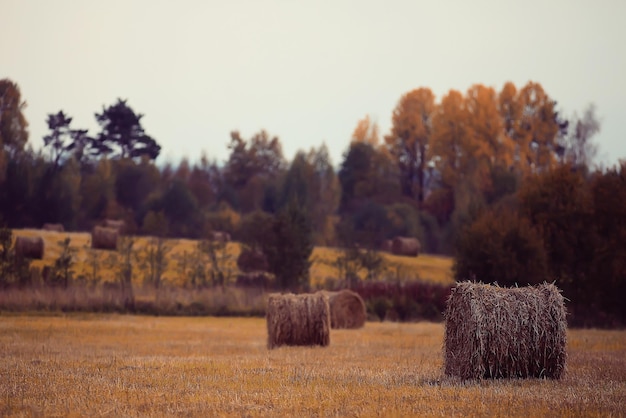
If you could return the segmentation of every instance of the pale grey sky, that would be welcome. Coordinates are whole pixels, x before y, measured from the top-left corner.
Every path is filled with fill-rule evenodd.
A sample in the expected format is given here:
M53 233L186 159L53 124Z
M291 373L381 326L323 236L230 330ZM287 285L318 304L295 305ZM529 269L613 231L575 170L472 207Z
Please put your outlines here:
M18 83L28 106L25 113L30 125L30 143L38 149L46 132L46 115L61 110L74 117L73 125L97 132L94 113L124 97L135 111L145 114L143 126L163 147L158 161L198 158L202 150L220 162L228 157L229 131L239 130L246 139L262 129L280 137L285 155L290 160L297 150L327 143L335 165L339 164L358 120L368 114L380 125L382 135L389 131L392 112L401 95L420 86L430 87L439 99L450 89L464 91L477 82L500 89L506 81L513 81L519 89L530 80L540 83L566 116L581 112L593 101L603 126L597 138L603 159L611 164L626 156L626 24L626 0L514 1L358 1L234 0L230 1L68 0L0 0L0 78L7 77Z

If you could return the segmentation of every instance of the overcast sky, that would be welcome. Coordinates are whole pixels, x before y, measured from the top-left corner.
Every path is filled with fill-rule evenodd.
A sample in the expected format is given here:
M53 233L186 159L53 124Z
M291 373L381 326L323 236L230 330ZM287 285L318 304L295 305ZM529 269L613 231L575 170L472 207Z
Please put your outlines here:
M144 114L143 127L163 148L158 161L176 161L183 156L196 159L204 149L211 159L226 160L230 130L239 130L246 139L262 129L280 138L286 158L291 159L297 150L327 144L335 165L339 164L358 120L369 114L384 135L389 131L392 112L402 94L422 86L431 88L439 100L450 88L465 92L472 84L480 83L500 89L506 81L513 81L519 89L530 80L540 83L565 116L583 112L589 103L595 103L603 128L597 138L603 159L611 164L626 156L626 1L477 1L298 1L294 0L164 1L0 0L0 76L17 82L28 105L25 113L30 125L30 144L39 149L47 132L46 115L61 110L74 117L73 126L97 132L94 113L124 97L135 111Z

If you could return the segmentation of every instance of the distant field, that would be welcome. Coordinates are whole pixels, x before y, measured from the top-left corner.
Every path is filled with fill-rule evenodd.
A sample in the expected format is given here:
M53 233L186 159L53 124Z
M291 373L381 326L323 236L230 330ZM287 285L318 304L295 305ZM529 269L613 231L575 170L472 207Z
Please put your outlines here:
M443 325L430 323L368 323L360 330L332 330L330 346L323 348L285 347L269 351L266 347L266 324L263 318L178 318L87 314L49 317L35 316L0 316L0 416L235 416L507 416L528 417L623 416L626 396L626 331L572 330L568 332L568 370L561 381L531 379L466 382L451 381L442 375Z
M59 256L61 249L59 242L67 237L71 238L71 247L77 250L76 256L75 277L89 274L89 253L92 252L104 260L110 252L90 249L91 237L90 233L69 232L63 233L30 229L14 230L14 236L28 236L41 235L45 242L44 260L37 260L33 261L33 266L51 265ZM423 254L418 257L402 257L384 253L389 269L388 274L393 277L398 276L408 279L419 279L444 284L453 283L452 266L452 259L448 257L435 256ZM316 247L312 253L311 281L313 285L322 283L328 278L338 278L338 272L332 265L336 260L339 254L338 249L323 247ZM173 239L168 241L172 247L170 255L170 265L164 276L164 280L174 283L180 282L180 270L175 258L185 252L192 252L197 241L183 239ZM231 242L228 246L228 253L232 256L231 269L236 272L235 260L240 251L239 243ZM139 250L146 246L149 238L139 237L134 248ZM112 270L103 269L101 273L104 280L113 281L113 274Z

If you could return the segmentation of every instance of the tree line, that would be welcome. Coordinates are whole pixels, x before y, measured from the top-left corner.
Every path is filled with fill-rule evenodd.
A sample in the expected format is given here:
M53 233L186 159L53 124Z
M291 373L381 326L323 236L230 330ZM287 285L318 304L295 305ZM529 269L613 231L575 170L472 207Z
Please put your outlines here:
M39 227L44 223L62 223L67 229L87 230L104 218L124 219L130 233L177 237L201 238L214 230L224 231L251 246L262 246L261 237L250 232L260 225L271 225L274 237L280 232L303 247L294 251L306 256L313 244L365 250L380 248L384 241L395 236L419 237L424 252L457 255L457 277L507 281L485 270L462 267L465 248L487 251L483 242L473 241L472 230L483 225L490 237L497 235L492 225L511 225L492 214L496 207L511 206L506 216L514 213L540 244L516 255L528 274L563 281L583 281L569 269L567 275L557 255L581 249L552 248L576 242L563 237L575 230L576 222L589 225L575 216L551 230L534 215L535 205L524 192L554 173L571 172L580 177L579 183L555 185L545 203L562 198L564 205L574 204L567 196L568 187L593 195L596 183L606 180L620 193L624 188L623 165L612 170L594 170L596 147L593 138L601 128L592 105L580 116L564 117L539 83L531 82L519 88L509 81L499 90L476 83L465 92L451 90L438 101L429 88L419 88L402 95L393 111L391 131L384 134L367 116L358 122L340 162L335 166L325 145L299 151L290 162L284 157L280 139L262 130L248 138L233 130L227 144L230 156L221 164L204 154L197 162L184 159L176 163L155 164L161 146L142 128L141 117L122 99L94 114L100 130L95 135L72 125L72 117L62 111L47 115L48 130L40 152L29 147L28 124L22 112L25 105L16 82L0 80L0 215L10 227ZM588 245L620 247L618 238L606 235L622 229L618 218L606 218L598 200L585 210L615 222L602 227L597 224ZM587 280L593 284L603 264L597 261ZM545 259L546 270L530 270L534 261ZM618 266L612 274L623 285L624 269ZM609 250L593 255L610 259L614 253ZM578 264L587 259L572 255L568 260ZM624 207L624 200L616 200L617 191L612 200L617 207ZM487 264L490 257L471 256Z

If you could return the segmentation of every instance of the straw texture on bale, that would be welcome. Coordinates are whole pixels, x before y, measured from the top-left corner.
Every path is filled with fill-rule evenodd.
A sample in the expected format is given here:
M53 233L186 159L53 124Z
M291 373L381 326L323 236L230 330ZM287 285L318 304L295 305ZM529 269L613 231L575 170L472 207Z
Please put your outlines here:
M54 223L56 224L50 223L45 223L42 228L44 230L49 231L60 232L64 232L64 227L62 224Z
M556 286L545 283L534 287L506 288L479 283L461 282L451 291L445 314L444 367L446 375L465 379L529 377L560 379L565 370L567 322L563 296Z
M411 256L415 257L418 256L421 248L420 242L416 238L408 237L395 237L392 241L392 246L391 250L394 255L407 256Z
M335 292L327 292L329 301L331 320L331 328L336 329L354 329L363 327L366 320L366 309L364 301L359 294L347 289Z
M103 227L107 228L116 229L118 232L120 234L124 233L125 223L123 220L119 220L105 219L103 222Z
M296 295L292 294L269 294L266 317L268 336L268 348L271 349L285 345L292 346L328 346L330 342L330 309L327 295L322 292L311 294Z
M96 249L113 250L117 250L117 242L119 234L118 229L112 228L95 226L92 232L92 248Z
M42 237L38 236L33 237L17 236L15 242L15 253L17 257L33 259L43 259L44 253L44 241Z

